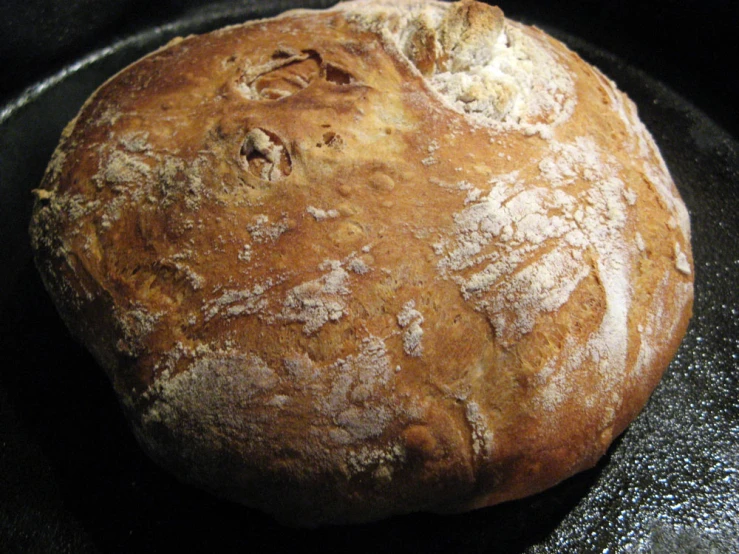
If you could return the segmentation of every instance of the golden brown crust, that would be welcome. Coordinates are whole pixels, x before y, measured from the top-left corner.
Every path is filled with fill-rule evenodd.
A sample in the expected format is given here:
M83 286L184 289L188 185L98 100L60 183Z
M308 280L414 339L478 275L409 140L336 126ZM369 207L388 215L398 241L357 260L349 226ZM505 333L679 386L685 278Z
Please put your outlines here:
M99 89L66 130L38 192L31 229L38 268L65 321L107 371L143 448L181 478L298 524L362 521L418 510L459 511L534 494L593 464L642 408L676 350L688 324L692 305L692 262L687 214L657 149L629 101L607 78L543 32L505 20L499 9L467 1L458 4L364 1L321 12L300 11L173 42L129 67Z

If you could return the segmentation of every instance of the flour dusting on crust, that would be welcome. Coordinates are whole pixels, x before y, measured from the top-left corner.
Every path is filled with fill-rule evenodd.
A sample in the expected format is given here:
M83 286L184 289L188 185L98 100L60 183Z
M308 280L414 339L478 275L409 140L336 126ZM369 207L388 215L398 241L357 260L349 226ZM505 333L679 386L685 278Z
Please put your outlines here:
M403 340L404 350L407 355L415 357L421 357L423 350L422 342L421 342L424 332L421 326L424 320L423 315L416 309L415 301L411 300L405 304L403 308L397 317L398 324L404 329Z
M349 275L338 261L332 260L321 265L329 271L320 278L303 283L290 290L283 303L283 309L279 316L283 320L303 323L303 332L307 335L313 334L329 321L336 321L345 315L346 303L342 297L347 296L350 292L348 286Z
M568 340L554 366L563 368L548 380L544 369L541 378L544 384L539 402L551 409L573 393L572 389L562 387L562 375L571 375L586 362L594 364L601 376L598 394L609 402L625 373L628 344L628 315L633 295L629 281L632 263L625 236L628 202L618 163L599 148L593 139L585 136L568 143L551 142L550 154L538 163L539 175L527 182L517 172L492 178L490 192L483 197L473 190L468 193L467 207L455 215L455 235L452 241L437 244L438 267L441 274L457 282L463 296L487 317L498 339L505 345L513 345L533 330L542 316L563 308L583 280L594 273L604 289L605 311L601 322L583 345Z
M539 162L540 176L532 182L525 182L516 172L492 178L490 192L481 199L476 191L471 191L475 200L455 216L455 237L453 242L437 245L437 253L442 255L438 265L441 272L459 283L462 294L488 316L498 336L509 343L532 329L540 313L555 311L565 304L576 287L592 270L588 254L591 250L598 254L598 271L607 288L628 306L629 296L623 282L629 266L622 233L625 222L626 202L616 164L587 137L580 137L568 144L553 143L551 155ZM569 190L568 185L576 179L581 179L593 184L584 190Z
M516 23L506 20L499 8L480 3L365 1L340 4L337 8L365 27L381 34L389 46L395 49L423 74L429 85L450 108L468 116L474 123L498 129L514 129L552 139L552 129L570 118L576 104L573 79L559 62L559 55L543 36L537 36Z

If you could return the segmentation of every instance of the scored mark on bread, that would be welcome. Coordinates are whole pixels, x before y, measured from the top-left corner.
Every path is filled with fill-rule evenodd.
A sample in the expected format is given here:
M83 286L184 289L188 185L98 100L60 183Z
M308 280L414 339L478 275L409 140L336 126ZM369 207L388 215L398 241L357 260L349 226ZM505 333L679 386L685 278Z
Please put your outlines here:
M321 59L317 52L309 51L293 54L285 50L277 50L273 55L273 62L266 71L247 84L263 99L274 100L289 96L307 87L320 73Z
M355 82L355 78L347 71L327 62L325 65L325 79L329 82L338 85L348 85Z
M240 151L242 161L250 173L260 179L268 181L278 181L288 176L292 171L292 163L290 155L282 140L276 134L264 129L256 127L248 131Z
M321 55L315 50L296 51L290 48L282 46L274 52L270 61L261 65L247 67L235 86L250 100L279 100L293 95L307 88L319 78L336 85L348 85L357 81L350 72L334 64L324 61Z

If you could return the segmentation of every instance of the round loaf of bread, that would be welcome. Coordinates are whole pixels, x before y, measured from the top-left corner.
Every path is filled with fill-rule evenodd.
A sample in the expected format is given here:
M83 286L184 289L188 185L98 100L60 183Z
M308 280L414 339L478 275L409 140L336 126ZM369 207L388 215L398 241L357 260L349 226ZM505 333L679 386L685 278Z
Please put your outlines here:
M411 511L464 511L530 495L594 465L645 404L685 334L692 308L693 274L688 215L659 152L631 102L608 78L544 32L506 20L498 8L475 2L374 0L345 3L325 11L297 11L174 41L120 72L97 90L66 129L36 195L31 231L37 266L62 318L107 372L138 440L151 457L183 480L300 525L367 521Z

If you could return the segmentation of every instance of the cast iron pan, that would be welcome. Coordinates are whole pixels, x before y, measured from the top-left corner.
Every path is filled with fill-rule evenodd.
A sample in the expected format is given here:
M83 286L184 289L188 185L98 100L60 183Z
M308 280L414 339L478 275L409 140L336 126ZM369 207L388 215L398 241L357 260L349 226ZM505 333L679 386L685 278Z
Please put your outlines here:
M201 32L251 18L273 15L289 5L269 0L256 7L218 7L190 14L168 25L143 32L99 50L32 88L0 111L0 354L4 359L0 373L0 552L137 552L287 552L550 553L578 552L739 553L739 303L734 283L739 264L739 144L689 103L656 81L613 56L571 36L547 28L611 77L638 103L641 116L659 144L691 214L696 272L695 315L682 347L646 408L596 467L538 496L458 516L410 515L368 525L302 530L285 529L265 515L214 498L176 481L144 457L125 424L109 384L90 356L71 340L44 291L31 261L27 233L32 194L63 128L93 90L116 71L175 36Z

